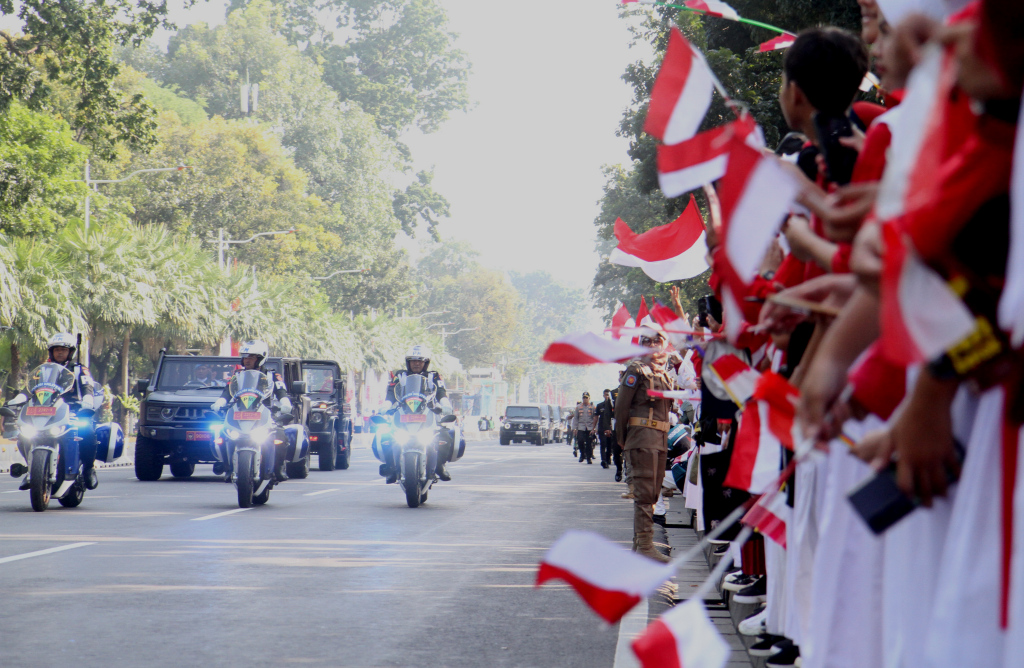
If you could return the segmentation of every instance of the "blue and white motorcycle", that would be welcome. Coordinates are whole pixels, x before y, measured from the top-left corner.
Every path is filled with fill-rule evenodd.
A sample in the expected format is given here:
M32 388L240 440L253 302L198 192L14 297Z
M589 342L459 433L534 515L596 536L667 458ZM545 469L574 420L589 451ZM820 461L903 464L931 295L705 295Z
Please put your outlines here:
M229 400L224 410L224 423L216 427L215 456L225 464L229 480L236 484L239 508L246 508L265 504L276 482L274 473L277 447L284 438L288 441L286 462L299 462L308 455L309 439L302 425L291 425L294 416L282 414L275 420L264 402L272 394L272 386L266 374L256 370L246 370L235 373L228 385ZM279 427L278 422L287 426Z
M86 489L81 459L79 455L80 428L89 428L94 413L91 409L75 408L63 399L63 395L73 388L76 376L61 364L45 363L34 370L29 377L27 393L21 394L0 410L0 414L10 417L17 416L18 448L28 465L14 463L9 470L13 478L28 474L25 486L29 489L32 508L38 512L46 510L51 498L56 498L63 507L77 507L83 500ZM112 462L123 454L124 438L120 425L113 423L96 425L97 451L96 462Z

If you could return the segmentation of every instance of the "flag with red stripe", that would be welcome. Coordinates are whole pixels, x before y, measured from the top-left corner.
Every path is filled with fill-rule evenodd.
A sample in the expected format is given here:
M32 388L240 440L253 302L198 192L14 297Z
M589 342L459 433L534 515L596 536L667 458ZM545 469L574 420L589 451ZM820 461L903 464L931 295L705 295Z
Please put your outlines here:
M758 380L751 399L747 404L741 416L728 471L723 486L745 490L753 494L763 494L777 481L781 467L783 447L793 451L796 437L795 409L798 391L777 373L765 372Z
M759 52L766 52L788 48L795 42L796 36L785 32L784 34L760 44L759 48Z
M675 572L673 567L634 553L594 533L574 530L566 533L549 549L539 566L535 587L551 579L560 579L568 583L595 612L609 623L614 623L644 598L649 596Z
M709 365L712 371L722 384L732 400L739 406L743 406L752 396L760 375L759 373L734 354L727 354L716 359Z
M641 234L636 234L620 219L616 220L614 230L619 245L609 255L609 263L640 268L657 283L692 278L706 271L708 267L705 256L707 250L704 223L692 196L690 202L677 219L671 223L653 228ZM643 319L638 315L638 325Z
M632 647L643 668L721 668L726 665L731 653L728 645L707 616L702 601L691 599L675 606L649 625L642 634L632 642Z
M586 332L567 335L551 343L541 359L546 362L573 365L584 365L608 363L618 363L649 354L652 349L634 344L630 341L607 338L593 332Z
M670 34L668 46L652 90L644 128L645 132L666 144L675 144L694 136L704 119L712 100L713 77L703 57L683 36L677 27L673 27Z
M756 148L764 144L760 129L750 115L744 116L725 125L701 133L690 139L674 145L658 145L657 158L659 185L664 195L670 199L720 179L726 172L732 137L736 136Z
M784 491L774 490L770 493L764 494L761 498L744 516L741 521L745 525L752 527L784 548L786 547L786 525L792 516L792 510L787 504L787 495Z
M612 317L611 326L606 332L610 333L613 338L617 339L621 338L623 329L631 329L635 327L635 322L625 305L620 303L620 306Z
M718 0L685 0L684 6L691 9L701 11L709 15L736 21L740 18L736 11L732 7L726 3Z

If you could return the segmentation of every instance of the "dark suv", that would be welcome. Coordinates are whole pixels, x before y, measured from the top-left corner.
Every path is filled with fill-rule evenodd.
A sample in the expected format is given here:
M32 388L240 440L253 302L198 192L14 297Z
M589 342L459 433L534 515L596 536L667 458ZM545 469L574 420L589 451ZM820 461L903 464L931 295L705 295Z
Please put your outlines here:
M345 396L346 392L344 376L337 362L326 360L301 360L301 370L311 402L311 408L306 426L310 434L311 447L318 452L320 470L349 469L353 426L346 412Z
M542 424L544 420L544 414L541 407L537 405L513 405L507 407L500 426L499 435L499 441L501 445L507 445L511 442L517 443L527 441L541 446L545 439Z
M238 357L167 355L162 351L152 377L138 381L138 391L142 397L135 454L135 472L138 480L151 481L161 478L164 465L168 463L173 477L186 478L192 475L197 463L219 464L213 453L214 441L213 425L221 423L221 417L209 408L220 396L238 365ZM282 375L299 424L305 424L310 408L310 398L306 396L299 360L294 358L268 358L265 364L267 370ZM309 454L300 461L287 463L288 477L303 478L309 473Z

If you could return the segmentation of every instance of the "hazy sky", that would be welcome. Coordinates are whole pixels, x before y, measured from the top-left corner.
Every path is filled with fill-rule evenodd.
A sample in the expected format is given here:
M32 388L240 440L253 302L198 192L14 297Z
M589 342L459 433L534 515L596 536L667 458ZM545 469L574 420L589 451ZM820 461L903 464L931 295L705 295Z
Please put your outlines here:
M451 30L460 34L458 46L467 52L473 67L469 90L474 106L469 113L455 115L435 134L405 136L419 168L435 168L435 188L450 200L453 215L441 225L442 236L467 241L479 251L486 266L502 269L545 270L577 287L588 288L596 266L593 223L602 186L601 165L626 161L626 142L614 135L621 113L630 100L630 91L620 78L625 66L640 55L629 50L626 21L619 18L617 0L598 0L584 3L565 0L523 0L505 4L483 3L478 0L440 0L450 16ZM189 11L181 11L182 0L172 0L172 18L180 25L202 21L217 25L224 21L224 0L201 1Z

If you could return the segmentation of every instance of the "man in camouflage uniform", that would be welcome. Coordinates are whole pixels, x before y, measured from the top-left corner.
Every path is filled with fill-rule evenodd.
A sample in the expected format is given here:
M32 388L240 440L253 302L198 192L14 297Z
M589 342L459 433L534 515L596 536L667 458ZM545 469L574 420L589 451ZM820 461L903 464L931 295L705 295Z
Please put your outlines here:
M622 377L615 406L616 437L626 459L630 485L634 495L634 551L662 562L670 561L653 546L653 508L658 498L665 472L671 400L649 397L648 390L670 391L675 385L666 371L666 339L662 333L641 337L640 343L654 348L652 353L630 363Z
M575 434L575 441L579 450L579 462L586 460L588 464L592 464L594 440L598 424L598 416L595 405L591 404L589 392L584 392L582 396L582 402L577 405L572 414L572 423Z

